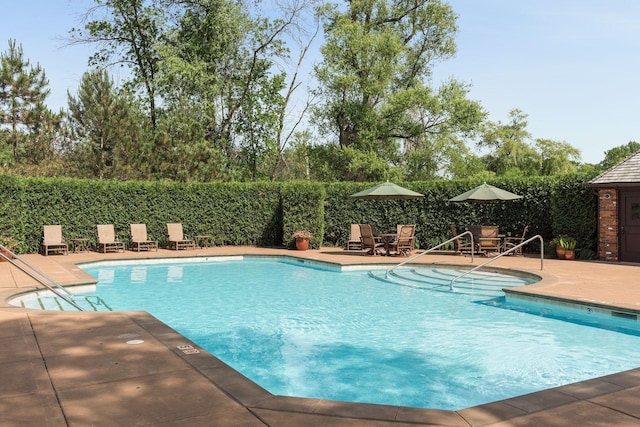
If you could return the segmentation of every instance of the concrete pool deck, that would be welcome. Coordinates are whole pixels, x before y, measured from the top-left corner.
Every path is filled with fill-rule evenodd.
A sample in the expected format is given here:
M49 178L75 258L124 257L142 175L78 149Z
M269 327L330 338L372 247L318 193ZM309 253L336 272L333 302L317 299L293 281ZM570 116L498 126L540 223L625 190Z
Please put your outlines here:
M3 426L196 426L346 427L427 426L640 426L640 368L603 377L457 411L446 411L273 396L161 322L144 312L49 312L29 310L9 305L6 301L9 296L35 289L36 282L7 262L0 264L0 422ZM565 302L577 301L595 308L608 308L631 315L640 314L640 265L544 259L544 269L540 272L540 259L535 257L503 257L494 264L499 267L521 270L542 276L543 281L519 290ZM37 254L24 255L27 261L62 285L86 284L94 280L77 267L78 263L108 259L139 259L182 256L261 255L294 256L342 264L397 263L406 258L364 257L358 252L332 248L304 252L246 247L215 247L185 251L134 252L102 254L92 252L44 257ZM446 254L428 254L420 262L471 265L469 257ZM472 264L478 265L487 259L478 257Z

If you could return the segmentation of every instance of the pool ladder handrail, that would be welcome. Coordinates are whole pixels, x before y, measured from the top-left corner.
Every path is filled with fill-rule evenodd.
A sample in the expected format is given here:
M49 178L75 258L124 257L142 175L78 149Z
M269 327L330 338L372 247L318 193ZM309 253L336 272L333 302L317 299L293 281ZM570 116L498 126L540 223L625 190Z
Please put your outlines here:
M422 252L386 270L385 274L385 278L388 279L391 272L396 269L414 260L435 250L462 237L462 236L469 235L471 240L471 258L470 262L474 262L474 249L475 245L474 241L474 237L471 231L466 231L448 240Z
M506 251L502 252L498 255L471 269L457 276L451 280L450 285L450 290L454 290L453 285L455 281L491 263L505 255L506 255L527 244L536 239L539 239L540 243L540 270L544 269L543 268L544 252L544 240L540 235L536 235L532 237L513 247Z
M86 311L81 307L73 300L73 295L62 286L35 267L6 247L0 244L0 256L32 278L55 294L80 311ZM10 256L6 256L7 252ZM18 262L22 263L23 265L19 264Z

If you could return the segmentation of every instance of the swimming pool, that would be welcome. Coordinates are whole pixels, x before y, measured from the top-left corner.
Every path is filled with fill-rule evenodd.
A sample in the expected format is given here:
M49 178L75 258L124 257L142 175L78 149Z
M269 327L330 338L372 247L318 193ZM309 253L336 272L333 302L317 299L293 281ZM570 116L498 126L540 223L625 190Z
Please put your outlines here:
M502 296L488 296L483 293L435 292L424 285L400 285L378 280L383 270L346 271L320 264L295 262L286 259L226 258L213 262L155 261L147 263L104 262L82 267L100 280L93 296L99 309L146 310L264 387L274 394L445 409L458 409L636 367L635 354L640 340L633 320L600 317L593 313L586 319L582 313L563 311L508 301ZM606 320L606 330L591 326Z

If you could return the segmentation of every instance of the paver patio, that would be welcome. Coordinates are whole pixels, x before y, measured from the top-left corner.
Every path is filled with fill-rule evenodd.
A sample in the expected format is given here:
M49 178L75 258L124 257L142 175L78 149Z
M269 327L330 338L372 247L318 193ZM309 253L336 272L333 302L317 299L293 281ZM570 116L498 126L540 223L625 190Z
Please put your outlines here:
M47 312L22 309L5 303L9 296L36 288L37 283L8 263L0 264L0 426L270 426L277 427L350 426L569 426L640 426L640 369L633 370L458 411L446 411L273 396L161 322L144 312L89 313L85 312ZM502 257L495 265L540 274L544 280L516 291L553 298L563 302L577 301L596 308L613 308L633 315L640 314L640 266L580 261L544 260L544 270L540 271L540 259L536 257ZM25 259L62 285L84 284L95 280L77 267L77 263L106 259L116 259L253 254L295 256L343 264L399 262L405 258L367 257L335 247L303 252L245 247L216 247L177 252L161 249L157 252L107 254L83 253L56 256L26 255ZM422 257L425 263L470 264L468 257L441 254ZM188 354L177 347L192 345L199 353ZM132 339L143 341L139 344L128 344ZM475 258L474 265L487 259Z

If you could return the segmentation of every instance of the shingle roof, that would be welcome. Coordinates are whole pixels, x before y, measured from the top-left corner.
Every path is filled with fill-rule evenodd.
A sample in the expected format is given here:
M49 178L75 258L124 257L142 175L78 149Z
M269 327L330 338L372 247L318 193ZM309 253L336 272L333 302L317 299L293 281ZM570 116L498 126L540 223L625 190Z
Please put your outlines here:
M604 184L638 184L640 187L640 151L638 151L621 162L601 174L590 181L589 184L593 186L600 186Z

